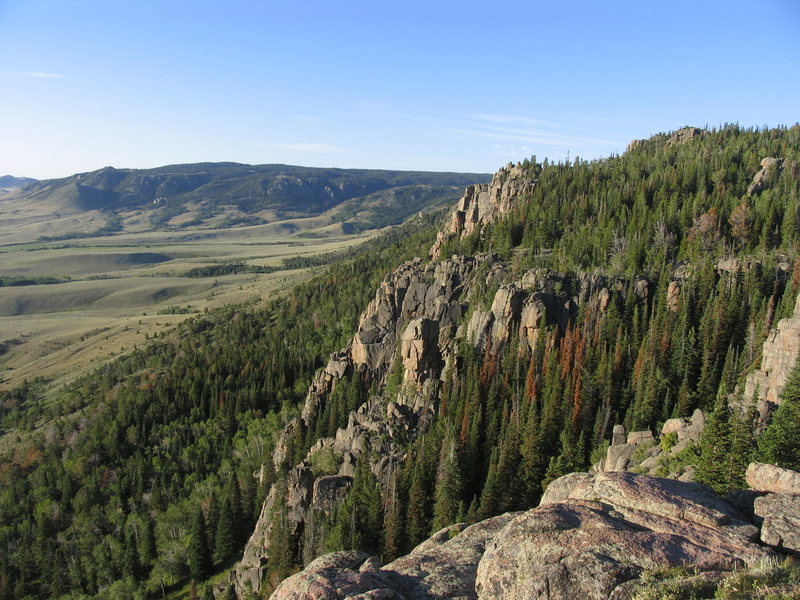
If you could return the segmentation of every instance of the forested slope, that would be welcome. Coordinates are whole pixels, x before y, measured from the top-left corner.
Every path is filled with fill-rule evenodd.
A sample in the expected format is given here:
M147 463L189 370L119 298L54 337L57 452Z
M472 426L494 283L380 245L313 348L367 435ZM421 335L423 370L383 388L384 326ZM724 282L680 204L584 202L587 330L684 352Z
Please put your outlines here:
M35 386L4 396L4 429L52 421L30 444L3 458L0 504L2 593L14 598L83 594L105 598L161 595L161 587L207 576L236 557L253 531L233 578L239 595L266 594L282 578L323 552L355 547L392 560L445 525L535 506L546 483L568 472L585 469L604 451L615 423L636 429L655 428L672 416L688 417L696 408L748 415L727 406L753 402L735 393L748 372L758 367L762 343L777 320L790 314L800 289L798 246L800 127L752 130L727 125L717 130L688 129L633 143L625 154L591 162L539 163L535 158L500 170L490 185L471 186L444 226L401 230L322 274L264 312L238 308L204 316L68 390L57 405L37 405ZM725 473L724 488L739 485L747 455Z
M356 547L390 559L402 554L448 523L476 520L535 505L548 481L596 462L617 422L634 429L655 428L671 417L691 415L695 408L727 410L729 396L747 407L754 399L733 396L747 372L758 366L762 342L777 319L790 315L800 288L800 267L795 260L797 237L799 128L760 131L729 126L711 131L689 129L634 143L624 155L599 161L552 164L530 161L500 170L490 186L470 186L434 246L435 262L407 264L386 279L362 318L354 339L331 362L308 395L302 417L290 424L274 457L277 471L286 473L268 499L237 576L242 593L272 574L274 580L320 552ZM751 420L739 426L752 440L724 474L723 490L741 485L758 424ZM360 397L370 401L348 416L342 394L356 407ZM752 412L740 411L731 419L753 419ZM327 455L328 471L315 466ZM271 508L289 502L287 511Z

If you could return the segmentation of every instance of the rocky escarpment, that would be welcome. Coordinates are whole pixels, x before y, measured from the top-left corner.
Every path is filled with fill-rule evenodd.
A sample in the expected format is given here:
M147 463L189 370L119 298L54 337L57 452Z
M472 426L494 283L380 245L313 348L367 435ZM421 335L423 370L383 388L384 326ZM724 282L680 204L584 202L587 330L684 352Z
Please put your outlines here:
M314 514L332 515L350 487L358 461L367 458L386 498L393 471L403 461L408 442L426 430L436 415L439 387L452 365L456 370L455 349L461 342L488 353L502 349L512 338L519 340L521 354L533 352L546 331L554 337L569 329L577 314L589 319L606 312L616 293L627 290L646 301L656 289L644 276L626 282L597 273L565 274L542 268L512 276L511 267L490 254L476 257L457 257L430 263L415 258L388 275L360 319L357 331L347 347L333 355L311 384L300 417L286 426L272 458L277 466L296 453L291 445L306 432L311 431L343 381L370 381L375 394L348 415L346 424L330 436L316 441L304 459L289 469L287 495L288 517L296 532L313 539ZM457 584L421 584L423 571L438 563L433 579L458 565L461 580L475 572L487 538L472 538L452 527L425 547L440 553L463 542L466 546L440 560L419 548L391 566L380 567L375 559L348 552L312 562L306 570L281 589L282 597L475 597ZM609 455L590 477L603 481L633 477L628 471L634 467L645 473L691 481L692 471L673 459L700 437L705 416L698 410L691 419L670 419L656 439L651 432L626 432L618 426ZM437 259L448 241L472 234L510 211L537 186L525 167L509 165L495 176L491 184L469 187L430 252ZM643 536L638 556L632 547L616 547L614 556L637 555L637 560L610 574L600 588L583 592L595 595L631 580L660 561L667 565L684 564L667 556L689 557L716 573L750 560L698 553L696 536L676 541L677 532L654 529L653 537ZM554 531L533 518L546 540L573 522L576 530L621 530L634 533L664 515L640 517L619 511L614 503L592 498L570 498L556 504L584 503L576 513L551 514L557 508L537 509L562 525ZM269 522L277 492L271 491L235 576L238 591L258 588L269 559ZM679 265L666 289L669 310L679 311L690 294L681 289L692 265ZM315 471L314 462L321 452L333 457L336 468L324 474ZM465 565L455 554L470 554L465 547L481 548L478 558ZM577 565L588 556L611 549L588 546L576 556ZM649 562L644 549L661 543L663 552ZM686 143L704 131L683 131L674 143ZM551 555L541 555L535 560L554 561ZM424 555L425 567L411 557ZM512 593L500 589L492 598ZM557 575L548 575L545 582L557 581ZM318 548L304 557L309 561Z
M274 600L337 600L342 598L361 599L404 600L410 598L453 599L474 597L477 566L485 550L486 544L516 515L509 513L466 527L462 524L450 526L438 532L406 555L382 567L379 560L362 552L338 552L323 556L313 561L300 573L284 581L270 597Z
M718 581L734 569L754 565L775 555L773 550L759 543L759 527L702 485L627 473L580 474L567 475L551 483L538 508L521 513L509 513L466 527L456 524L437 533L406 556L382 567L377 558L354 552L335 553L318 558L299 573L284 581L271 597L275 600L354 598L409 599L559 599L577 596L590 599L629 598L642 584L641 576L654 569L684 566L694 568L708 581Z
M747 191L747 196L751 197L763 191L768 188L777 180L778 176L783 169L788 168L791 177L796 179L800 173L800 165L795 161L773 157L765 157L760 162L761 169L755 175Z
M509 163L506 167L499 170L489 184L478 184L468 186L451 215L448 225L439 233L430 253L433 258L440 258L441 250L445 242L451 239L464 237L477 231L482 226L492 222L505 215L520 201L531 194L536 184L525 171L521 165Z
M276 467L285 461L291 445L299 430L312 428L340 381L347 377L385 383L390 373L401 372L399 389L394 396L376 395L349 414L346 426L337 430L334 436L320 439L312 446L304 460L290 468L287 479L288 517L298 532L310 524L314 510L330 514L349 488L357 461L365 454L374 457L371 467L386 494L394 468L402 462L405 444L427 428L434 416L438 389L453 357L457 342L463 338L477 347L501 348L518 330L521 350L534 347L543 328L557 326L564 328L582 306L606 311L613 286L621 284L591 273L572 278L546 269L534 269L513 280L502 262L490 254L476 257L461 257L426 264L419 260L410 261L388 275L361 317L356 334L345 349L332 355L326 367L317 373L309 389L300 417L287 425L272 457ZM272 490L263 506L261 515L234 575L237 591L258 590L269 554L269 522L276 491ZM338 472L315 476L311 465L318 452L329 452L339 466ZM467 298L484 294L486 290L496 289L489 309L471 306ZM642 280L636 288L640 294L647 294L647 282Z
M792 316L785 319L781 319L769 334L763 345L762 352L762 360L760 368L747 376L744 392L746 398L751 398L758 389L759 399L758 409L763 420L779 403L780 394L795 363L800 353L800 296L798 296Z
M668 135L664 134L659 134L648 139L639 139L631 141L627 147L626 152L634 151L643 146L651 140L655 140L661 142L667 147L688 142L699 136L706 135L708 131L695 127L687 126L675 131Z
M300 417L286 425L273 455L276 468L286 460L291 441L303 427L312 428L339 382L349 376L383 383L396 360L401 363L403 384L395 398L374 396L350 414L346 426L337 430L334 436L318 439L302 462L290 469L287 479L288 516L297 532L307 524L315 507L330 512L349 486L358 458L366 451L379 458L371 466L380 483L387 485L394 466L401 461L401 446L426 429L433 415L435 399L441 377L453 353L458 324L468 307L464 299L470 286L498 285L495 279L505 275L494 256L486 255L478 257L461 257L426 265L419 259L405 263L386 277L359 321L357 332L345 349L332 355L326 367L317 373L309 389ZM277 492L273 488L265 501L259 520L233 575L238 593L259 588L269 553L268 546L270 515ZM340 466L336 476L314 477L311 466L314 455L321 451L329 451Z

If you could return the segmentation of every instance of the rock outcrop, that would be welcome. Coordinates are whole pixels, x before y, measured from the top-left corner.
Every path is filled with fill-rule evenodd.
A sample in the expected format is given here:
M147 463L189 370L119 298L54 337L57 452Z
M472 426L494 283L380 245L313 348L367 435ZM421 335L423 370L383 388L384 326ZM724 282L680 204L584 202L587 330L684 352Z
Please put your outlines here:
M765 157L760 162L761 169L755 175L752 182L748 188L746 196L750 197L762 191L768 187L775 173L782 166L783 160L773 157Z
M669 419L663 425L659 437L655 438L651 431L637 431L626 434L624 426L616 425L613 431L612 442L603 458L593 467L593 471L598 473L628 471L686 481L692 481L694 472L691 465L674 466L670 459L700 440L705 424L705 414L697 408L690 419L677 418Z
M478 565L487 543L516 515L509 513L466 527L462 524L451 526L439 531L408 554L383 567L378 560L360 552L339 552L323 556L313 561L301 572L285 580L270 597L274 600L337 600L344 598L403 600L412 598L438 600L476 598L475 581Z
M628 145L626 149L626 153L634 151L642 147L650 141L655 140L663 144L667 147L688 142L698 136L705 135L707 131L699 128L687 126L675 131L668 136L662 133L647 139L640 139L632 140Z
M446 228L439 233L430 253L433 258L440 258L440 251L445 242L451 239L463 237L472 234L482 226L493 221L506 214L521 200L532 193L536 183L528 174L522 166L509 163L505 168L501 168L494 176L490 184L479 184L468 186L452 214Z
M779 396L800 353L800 296L797 297L793 314L790 318L780 320L770 332L762 347L762 358L761 367L747 376L744 392L745 399L750 399L758 388L759 400L758 409L763 422L768 415L779 403Z
M755 499L754 506L754 512L757 517L763 519L760 536L761 541L780 550L796 553L800 553L800 494L772 493Z
M765 493L782 493L800 495L800 473L789 469L782 468L772 464L758 463L753 463L749 464L745 475L748 485L754 490Z
M667 147L688 142L696 137L703 135L708 132L702 129L694 127L685 127L676 131L670 135L665 144Z
M549 485L539 507L523 513L507 513L467 527L458 524L439 531L408 554L381 568L379 561L360 552L340 552L318 558L300 572L284 581L273 594L273 600L392 599L552 599L576 597L591 599L624 598L639 585L641 575L652 569L687 566L702 572L696 576L713 586L727 572L774 557L773 551L758 544L759 529L703 485L625 473L588 474L578 473L560 478Z
M746 472L747 483L752 489L765 494L754 499L753 513L763 521L761 527L761 539L764 543L785 551L800 553L800 473L770 464L751 463Z
M302 432L314 428L333 392L344 378L369 380L385 386L391 373L397 389L393 398L384 393L371 397L349 415L346 425L338 429L333 436L317 440L303 461L288 470L287 487L288 517L296 534L314 525L313 512L332 513L345 494L359 458L366 455L376 457L370 466L386 494L394 468L401 464L405 445L428 427L433 418L442 377L453 359L457 342L463 338L477 348L499 350L519 331L520 352L533 351L547 327L565 331L580 308L601 312L607 311L613 292L622 289L625 282L588 272L572 277L546 269L534 269L513 280L505 265L492 254L423 263L420 259L407 262L387 276L359 320L358 329L347 347L331 355L326 367L317 372L309 388L300 417L289 422L279 438L272 458L276 467L284 463ZM276 494L271 491L233 578L239 594L259 586L269 554L270 507ZM328 451L339 466L338 473L314 474L311 468L314 453ZM507 193L520 193L522 183L513 183L522 171L514 169L496 183L500 200ZM471 308L467 301L475 291L484 296L484 289L496 289L489 309ZM641 277L634 283L635 293L643 297L649 293L650 283ZM463 318L471 309L472 317L465 323Z
M347 479L354 474L356 461L367 450L381 458L371 466L379 481L386 487L393 466L402 460L401 445L426 428L433 415L433 402L440 378L453 352L458 324L467 307L462 297L474 281L474 273L479 265L486 265L490 274L496 273L494 255L464 257L427 264L418 259L407 262L387 275L360 319L356 333L346 348L331 355L325 368L317 372L309 388L300 417L287 424L278 441L272 458L276 468L287 459L291 442L303 427L312 427L337 385L345 377L357 375L381 383L390 371L399 347L404 386L394 402L376 395L349 414L347 424L330 437L318 440L301 463L290 469L287 478L288 517L298 532L308 522L312 510L330 512L346 492ZM241 597L247 589L258 589L269 553L269 516L275 493L269 494L241 560L234 570L234 584ZM310 468L312 455L322 449L331 452L340 464L339 479L315 478Z

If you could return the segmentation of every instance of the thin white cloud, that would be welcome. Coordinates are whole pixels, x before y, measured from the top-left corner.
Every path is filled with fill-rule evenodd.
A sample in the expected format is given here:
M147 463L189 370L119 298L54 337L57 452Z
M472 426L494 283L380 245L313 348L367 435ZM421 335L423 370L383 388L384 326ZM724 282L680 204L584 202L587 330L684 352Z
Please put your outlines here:
M58 74L54 73L33 71L19 73L21 77L30 78L56 79L66 78L66 76L62 74Z
M345 148L331 144L319 143L296 142L294 143L276 143L272 144L252 143L244 143L248 146L266 149L274 149L305 152L330 153L343 153L349 151Z
M311 115L297 114L293 114L288 116L300 124L305 125L316 125L322 123L323 121L322 117Z
M531 144L551 144L559 146L572 146L583 143L588 143L613 146L619 143L615 141L573 136L533 130L511 130L499 128L478 129L456 128L443 128L442 131L455 134L476 137L483 137L493 139L511 140Z
M495 155L510 158L517 158L521 156L530 156L534 153L530 147L523 145L522 146L510 145L494 144L493 146Z
M309 143L297 142L299 143L278 144L277 146L284 149L307 152L313 152L334 153L347 152L344 148L334 145L322 143Z
M574 118L586 120L602 122L607 123L615 122L615 120L611 118L607 117L591 115L576 113L565 113L564 116L570 118Z
M476 120L499 124L517 124L531 126L561 127L561 125L555 122L547 120L523 116L502 114L475 114L468 116Z

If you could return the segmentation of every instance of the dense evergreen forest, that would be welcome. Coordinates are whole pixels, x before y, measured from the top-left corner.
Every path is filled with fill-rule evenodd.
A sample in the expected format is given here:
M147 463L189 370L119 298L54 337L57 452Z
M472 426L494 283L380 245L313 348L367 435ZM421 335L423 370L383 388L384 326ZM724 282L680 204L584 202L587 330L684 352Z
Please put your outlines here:
M348 493L332 516L319 515L313 531L291 529L282 510L273 510L268 582L274 583L319 552L356 547L392 560L443 526L534 506L547 483L564 473L585 469L603 453L615 423L643 430L701 407L711 415L704 442L687 449L678 459L697 465L698 478L723 493L742 485L743 469L753 456L792 466L775 453L776 442L800 445L783 416L757 440L752 399L741 396L741 379L759 363L762 343L777 320L791 314L800 288L800 128L744 129L733 124L680 141L665 133L635 144L624 154L597 161L524 162L522 166L535 185L531 197L518 199L509 214L469 236L450 240L441 255L495 253L512 281L534 267L560 272L564 297L574 296L581 273L603 274L613 284L606 309L584 304L565 327L543 328L533 351L520 352L519 331L512 331L504 344L475 346L463 339L433 398L436 414L429 428L408 439L403 460L383 487L370 467L378 457L359 460ZM283 463L273 472L271 457L278 432L298 410L314 371L353 335L358 317L386 273L411 256L425 256L441 224L430 218L409 223L342 260L263 309L236 307L197 317L46 400L35 383L2 395L1 428L25 431L25 440L3 454L0 466L0 598L154 598L189 578L200 581L231 564L251 531L268 490L273 484L281 507L287 473L317 440L347 423L347 413L372 395L391 396L404 386L397 368L376 381L353 376L341 380L311 428L299 431ZM471 310L489 307L499 283L472 288ZM763 169L761 186L751 186L764 157L780 158ZM672 281L680 282L679 301L667 302ZM800 397L800 383L786 388Z

